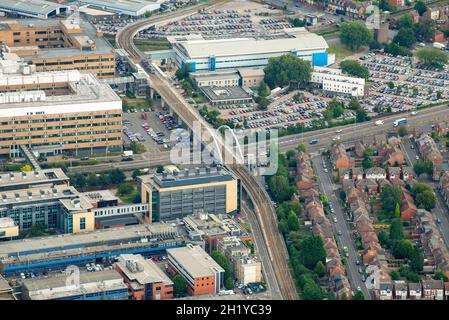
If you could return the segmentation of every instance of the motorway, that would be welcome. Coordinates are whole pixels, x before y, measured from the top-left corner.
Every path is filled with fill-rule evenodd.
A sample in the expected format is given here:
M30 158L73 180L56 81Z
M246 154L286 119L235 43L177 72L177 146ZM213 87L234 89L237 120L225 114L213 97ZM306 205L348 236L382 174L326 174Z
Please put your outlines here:
M253 203L255 212L257 218L253 222L259 224L260 228L253 231L261 230L274 272L275 277L279 285L282 298L288 300L298 299L295 285L291 274L288 268L288 254L281 236L278 231L276 214L271 204L270 199L263 188L261 188L254 176L243 166L239 165L227 166L240 178L244 187ZM144 55L134 46L133 39L137 32L157 22L167 21L170 19L178 19L198 11L201 8L209 8L228 2L223 0L221 1L211 1L206 5L200 5L181 10L172 14L143 20L128 26L117 34L117 45L126 51L135 64L139 64ZM212 131L209 124L193 109L188 104L171 85L165 78L163 74L157 72L148 76L150 81L150 86L159 93L159 94L182 120L186 124L191 128L195 122L201 123L202 127ZM223 147L223 143L221 137L216 137L217 142ZM194 134L202 134L197 132Z
M356 263L357 260L361 261L353 240L351 229L346 221L348 218L342 210L339 200L334 192L337 188L332 181L331 176L332 169L330 172L326 173L322 165L324 159L326 161L328 169L333 167L326 158L320 155L315 157L312 159L314 170L317 175L320 186L320 189L332 205L335 211L335 215L337 219L337 224L330 218L334 232L342 257L343 257L343 246L348 247L348 257L346 257L346 268L348 279L354 292L355 292L359 286L364 295L366 300L371 300L371 295L361 278L362 276L358 271L359 267ZM340 230L341 232L341 236L337 235Z

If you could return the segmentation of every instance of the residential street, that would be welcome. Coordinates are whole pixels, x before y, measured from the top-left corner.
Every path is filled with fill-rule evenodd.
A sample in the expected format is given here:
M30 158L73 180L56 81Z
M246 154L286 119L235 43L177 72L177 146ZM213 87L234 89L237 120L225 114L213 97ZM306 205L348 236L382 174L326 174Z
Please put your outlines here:
M333 207L335 211L335 215L337 219L337 223L331 220L333 226L334 232L342 257L344 256L343 249L344 245L348 247L349 256L345 257L347 260L346 266L348 278L355 293L358 287L360 287L364 295L366 300L370 300L372 298L369 292L361 278L363 276L358 272L359 266L355 263L358 259L361 263L361 258L360 258L351 235L351 230L346 220L348 217L344 214L337 197L333 191L337 188L331 179L331 172L326 173L322 165L324 157L321 155L313 158L314 169L318 177L321 192L326 196ZM332 167L328 161L326 161L328 169ZM341 236L338 235L338 231L341 231Z

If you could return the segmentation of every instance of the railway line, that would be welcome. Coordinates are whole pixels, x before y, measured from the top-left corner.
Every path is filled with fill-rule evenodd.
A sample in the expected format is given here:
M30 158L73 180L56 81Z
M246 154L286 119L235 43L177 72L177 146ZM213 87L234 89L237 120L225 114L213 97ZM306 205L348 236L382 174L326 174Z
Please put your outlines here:
M271 264L283 299L292 300L298 298L297 293L293 279L289 270L288 255L283 239L278 231L276 215L270 199L263 188L262 189L254 176L243 165L232 165L228 168L235 173L241 180L249 196L253 203L256 217L255 223L257 223L264 239ZM183 9L174 13L142 20L128 26L123 29L117 34L116 39L118 47L124 49L128 54L130 59L137 65L143 60L143 55L133 43L133 39L139 31L157 23L171 21L185 17L194 13L201 9L207 9L227 3L229 0L211 0L206 4L202 4ZM201 118L198 113L191 109L182 97L176 92L159 72L155 72L154 74L148 75L150 82L150 86L160 94L160 95L189 127L193 127L194 121L199 121L205 129L211 126Z

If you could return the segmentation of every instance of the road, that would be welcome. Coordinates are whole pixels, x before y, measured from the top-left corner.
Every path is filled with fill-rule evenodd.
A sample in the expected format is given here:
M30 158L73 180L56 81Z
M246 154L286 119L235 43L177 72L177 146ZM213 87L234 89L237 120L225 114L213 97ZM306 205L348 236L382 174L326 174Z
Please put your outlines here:
M285 245L277 227L277 220L275 211L267 194L262 192L262 189L253 175L247 171L246 167L239 165L226 166L237 175L241 180L243 186L247 191L249 198L253 201L256 219L253 219L253 223L259 224L260 228L256 228L254 232L261 231L263 236L274 272L276 278L279 285L282 298L288 300L292 300L297 299L297 291L291 274L288 268L288 255ZM185 100L173 87L166 79L167 78L158 71L148 76L150 85L173 110L188 127L193 128L195 123L200 123L202 127L213 134L218 144L235 159L235 153L224 146L221 136L217 136L208 123L193 109L189 105ZM223 0L221 1L211 1L207 4L199 5L184 9L174 13L152 19L147 19L128 26L117 34L117 45L128 52L130 58L134 63L139 64L144 56L136 47L132 41L137 32L157 22L172 20L197 12L201 8L210 8L214 6L226 3L228 1ZM194 134L201 134L201 132L194 132Z
M434 217L440 219L441 223L437 225L441 234L447 249L449 250L449 223L448 210L440 194L436 189L437 183L430 181L426 181L425 183L430 185L435 190L436 196L436 207L430 211ZM411 164L411 167L417 161L415 157L419 154L413 142L409 138L405 138L403 141L402 146L407 162ZM422 180L418 178L419 182ZM414 146L412 150L411 146Z
M358 272L359 267L356 263L357 260L361 260L355 246L352 235L351 229L346 221L348 217L343 212L338 199L334 192L337 188L332 181L330 172L326 173L322 165L324 157L320 155L315 157L312 159L314 170L317 175L320 186L320 189L332 205L335 211L335 215L337 219L337 223L331 220L333 226L334 232L342 256L343 258L343 246L348 247L349 256L345 258L347 259L346 267L348 279L354 292L360 287L364 295L366 300L372 299L370 293L361 278L362 275ZM331 164L326 159L327 167L332 168ZM341 236L338 235L338 231L341 231Z

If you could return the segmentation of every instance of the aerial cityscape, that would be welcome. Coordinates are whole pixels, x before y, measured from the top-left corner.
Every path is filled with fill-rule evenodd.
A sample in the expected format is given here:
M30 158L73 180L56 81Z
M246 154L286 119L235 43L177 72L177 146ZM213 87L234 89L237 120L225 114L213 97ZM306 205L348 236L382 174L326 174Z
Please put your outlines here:
M0 0L0 300L168 300L184 305L177 314L207 316L218 310L187 308L192 302L244 300L247 305L259 303L260 309L232 309L233 314L270 315L272 300L449 300L449 0Z

